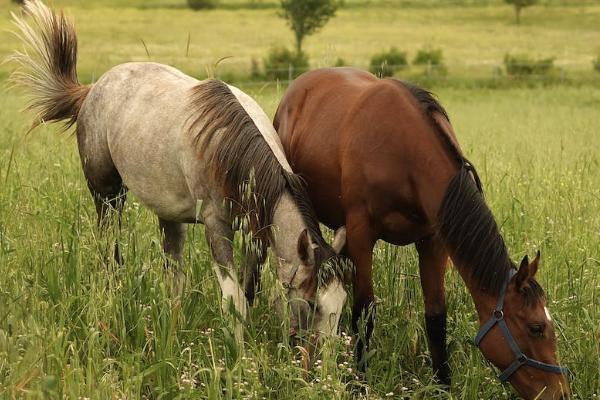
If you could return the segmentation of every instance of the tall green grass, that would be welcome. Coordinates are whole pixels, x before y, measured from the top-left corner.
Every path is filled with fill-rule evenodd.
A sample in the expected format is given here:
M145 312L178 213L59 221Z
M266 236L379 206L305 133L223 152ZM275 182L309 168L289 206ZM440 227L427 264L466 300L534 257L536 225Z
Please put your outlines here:
M171 302L155 218L131 195L125 208L123 229L102 236L95 227L95 210L82 177L74 137L58 134L54 126L44 126L24 137L30 122L27 115L19 111L24 99L11 92L0 99L0 345L0 398L270 398L348 398L483 399L512 398L511 390L494 381L494 372L471 342L478 325L472 302L456 272L447 273L450 361L454 380L449 394L432 383L423 319L422 297L418 278L416 254L412 247L400 248L379 243L375 252L375 279L378 310L371 365L365 380L357 379L352 356L352 344L346 336L327 342L313 368L305 374L300 352L288 342L286 323L273 314L268 298L276 286L273 267L264 269L263 287L246 325L244 347L236 346L231 327L221 316L219 287L212 273L201 225L190 228L185 250L187 290L180 308ZM600 311L597 305L600 286L600 185L598 145L600 89L555 88L551 89L473 90L442 89L439 93L450 114L464 150L480 170L486 193L514 259L541 248L543 264L539 274L557 327L560 359L573 371L572 388L577 399L590 399L600 395ZM280 88L245 88L272 114L282 93ZM120 238L126 265L118 267L109 261L114 238ZM341 322L341 331L349 332L349 307Z

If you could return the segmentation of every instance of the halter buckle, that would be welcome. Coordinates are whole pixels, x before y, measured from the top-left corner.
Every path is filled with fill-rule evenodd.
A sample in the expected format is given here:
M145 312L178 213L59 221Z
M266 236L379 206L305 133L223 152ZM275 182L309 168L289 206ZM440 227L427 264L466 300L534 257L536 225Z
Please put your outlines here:
M494 318L499 321L500 320L502 320L504 316L503 310L494 310L493 315Z

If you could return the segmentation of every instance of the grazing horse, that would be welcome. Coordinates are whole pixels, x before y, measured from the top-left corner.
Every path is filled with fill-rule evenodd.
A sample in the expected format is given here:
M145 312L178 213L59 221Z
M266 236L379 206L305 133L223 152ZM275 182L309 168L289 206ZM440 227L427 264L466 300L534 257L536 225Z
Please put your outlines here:
M76 73L77 39L73 24L62 14L55 14L38 0L25 2L25 12L32 17L33 24L13 15L28 50L11 57L23 67L13 75L13 81L29 88L33 96L31 108L38 112L34 126L43 121L66 121L66 127L76 124L76 135L83 171L96 206L99 228L106 228L108 212L113 208L120 216L128 189L157 215L165 251L175 274L174 292L180 296L183 283L181 264L186 223L203 223L208 244L215 262L213 268L222 290L223 307L228 307L231 301L242 318L247 315L247 302L252 302L259 272L253 266L264 263L267 243L272 247L279 261L278 276L286 288L291 307L292 329L311 326L320 331L335 331L345 296L342 285L335 282L317 294L318 271L321 263L335 256L334 251L324 240L302 181L291 170L270 120L254 100L238 89L217 80L198 81L169 66L153 63L129 63L115 66L90 87L79 84ZM241 228L248 240L243 268L244 290L238 281L232 250L234 226ZM117 243L114 256L118 262L122 262ZM241 326L236 323L236 335L241 339ZM316 302L318 313L313 313L312 304Z
M446 310L444 288L444 277L448 256L452 259L473 298L482 327L476 341L485 357L502 370L501 380L508 380L523 397L530 399L542 392L541 399L553 399L570 395L563 368L556 365L556 341L553 325L545 306L543 292L535 277L539 264L539 255L530 264L526 256L518 269L511 260L492 214L484 200L476 170L463 155L445 110L428 91L394 79L379 79L367 72L349 68L331 68L308 72L296 79L289 87L277 110L274 122L292 168L306 179L309 193L319 219L332 229L346 225L346 247L344 251L355 265L352 325L356 332L360 315L366 316L366 340L357 342L359 363L363 363L364 348L373 329L373 311L372 249L379 238L394 245L415 244L418 252L421 283L424 295L426 328L434 373L441 382L450 385L450 375L446 350Z

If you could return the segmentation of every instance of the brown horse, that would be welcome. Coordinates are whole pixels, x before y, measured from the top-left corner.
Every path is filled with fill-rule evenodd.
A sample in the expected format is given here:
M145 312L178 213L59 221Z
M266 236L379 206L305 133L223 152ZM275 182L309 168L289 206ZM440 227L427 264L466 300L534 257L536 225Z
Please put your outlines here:
M292 83L277 110L274 123L293 169L306 179L310 196L320 220L332 229L346 225L346 253L355 263L353 325L356 333L361 315L366 317L366 344L359 339L357 353L360 363L373 328L373 309L372 250L378 238L399 246L415 243L419 256L419 267L425 302L426 327L434 372L443 384L451 383L446 350L446 310L444 288L444 277L448 256L452 259L474 300L482 328L476 341L485 357L502 370L500 380L508 380L523 398L557 399L570 396L564 368L557 366L555 333L540 286L534 278L539 266L539 254L531 264L525 256L518 270L511 260L492 214L484 200L476 170L463 155L445 110L428 91L394 79L379 79L366 72L348 68L319 69L305 74Z

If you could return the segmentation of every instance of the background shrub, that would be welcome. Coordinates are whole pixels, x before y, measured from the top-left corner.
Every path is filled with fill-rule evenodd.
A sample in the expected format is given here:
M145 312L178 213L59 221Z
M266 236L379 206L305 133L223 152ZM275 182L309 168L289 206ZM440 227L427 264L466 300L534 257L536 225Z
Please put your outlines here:
M593 62L593 66L595 71L600 72L600 54L598 54L598 55L594 61Z
M380 77L384 77L393 76L397 70L405 68L407 65L407 60L406 53L401 51L394 47L393 46L390 50L375 54L371 59L369 71L374 74Z
M504 60L506 71L508 75L515 76L542 75L546 75L553 69L554 63L554 58L534 59L526 55L514 55L506 54Z
M192 10L208 9L215 8L217 5L219 0L187 0L187 1L189 8L194 9Z
M343 58L339 57L338 57L335 62L334 65L336 67L340 67L347 66L348 64Z
M430 74L437 74L444 75L447 71L444 64L443 59L443 53L442 49L427 48L423 48L418 51L413 61L413 65L426 66L425 73Z
M309 64L307 55L303 52L297 53L284 47L274 47L269 52L268 56L264 60L264 70L266 76L271 79L285 80L296 77L307 70L308 70Z
M413 61L413 64L418 65L443 65L443 53L441 49L425 48L419 50L416 55Z

